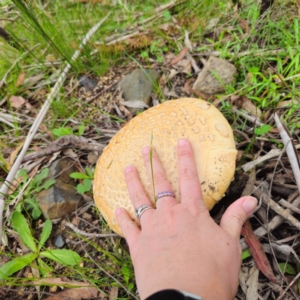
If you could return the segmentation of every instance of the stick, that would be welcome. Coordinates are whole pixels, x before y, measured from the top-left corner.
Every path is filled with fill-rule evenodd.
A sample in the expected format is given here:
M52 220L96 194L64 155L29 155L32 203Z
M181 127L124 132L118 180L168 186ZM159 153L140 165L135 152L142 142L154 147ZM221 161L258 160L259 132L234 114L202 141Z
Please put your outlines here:
M300 194L300 169L299 162L296 150L292 140L291 136L286 127L280 120L277 114L275 112L274 118L281 137L283 143L286 149L286 152L290 162L294 176L299 192Z
M268 194L258 189L257 189L253 191L253 193L254 195L259 198L262 197L262 202L263 200L264 204L268 206L274 211L281 216L292 225L296 227L299 231L300 229L300 223L295 217L291 215L289 211L284 209L273 200L270 198Z
M105 234L87 233L86 232L79 229L77 227L70 223L65 221L62 221L62 224L70 228L76 232L78 234L82 235L82 236L103 238L110 237L121 237L117 234L111 233Z
M1 243L2 229L3 216L4 202L4 198L7 193L9 189L10 182L13 182L17 172L26 153L30 145L32 140L35 135L47 112L53 100L56 96L62 85L65 80L67 74L71 67L70 63L68 63L62 72L56 83L52 89L41 109L30 130L26 138L23 148L11 169L4 182L0 190L0 241ZM93 26L84 38L79 46L79 50L76 50L71 59L71 63L77 59L86 43L87 43L103 22L109 17L111 13L108 13L107 16L94 26Z
M268 229L270 232L275 229L282 224L285 220L281 215L277 215L266 225L261 226L254 231L255 235L259 236L257 237L262 237L266 235L268 233ZM292 203L292 205L296 207L300 206L300 196L298 196ZM241 238L240 243L242 250L244 250L248 248L248 246L245 242L243 238L242 240ZM292 213L289 209L286 209L287 212Z
M23 163L28 161L37 159L61 150L68 147L75 147L81 149L92 151L101 151L103 150L105 146L98 143L94 142L89 139L85 138L81 136L67 135L69 136L64 136L52 143L45 149L31 153L25 156L22 161Z
M260 157L253 161L247 163L242 166L243 170L246 172L250 170L257 165L263 162L264 161L269 160L269 159L277 157L282 154L283 151L285 151L285 148L284 150L276 149L272 149L265 155ZM296 149L300 149L300 144L295 146Z

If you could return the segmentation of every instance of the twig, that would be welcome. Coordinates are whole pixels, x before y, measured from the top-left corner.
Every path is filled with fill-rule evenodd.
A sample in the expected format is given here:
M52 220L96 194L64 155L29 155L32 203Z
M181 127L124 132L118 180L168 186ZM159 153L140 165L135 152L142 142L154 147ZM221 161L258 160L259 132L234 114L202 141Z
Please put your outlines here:
M272 149L265 155L260 157L253 161L247 163L242 166L243 170L246 172L248 171L257 165L263 162L264 161L268 160L272 158L274 158L282 154L282 153L285 149L284 150L278 149ZM300 149L300 144L295 146L296 149Z
M290 203L283 199L282 198L279 202L280 204L286 208L290 209L292 211L298 214L300 214L300 209L294 206Z
M259 236L257 237L262 237L268 233L269 230L270 232L275 229L282 224L285 220L281 215L277 215L266 225L261 226L254 231L255 235ZM298 207L300 206L300 196L298 196L292 203L293 206ZM248 248L248 246L245 242L243 238L242 240L241 238L240 243L242 250L244 250ZM284 210L288 212L289 213L293 213L288 209ZM268 230L266 229L267 227L268 229Z
M3 216L4 202L4 198L7 193L9 189L9 183L13 181L15 177L21 163L30 145L32 140L40 126L53 100L56 96L62 85L65 80L67 74L71 67L70 63L68 63L63 70L61 74L56 83L52 89L41 109L30 130L26 138L23 148L7 176L5 181L2 186L0 190L0 240L1 242L2 228ZM91 28L84 38L79 46L79 49L75 51L71 59L71 62L75 61L77 59L86 43L87 43L103 22L109 17L111 13L108 13L101 21Z
M47 148L27 155L23 158L22 162L24 162L37 159L61 150L68 147L73 147L86 150L93 151L101 151L103 150L105 146L98 143L94 142L89 139L85 138L81 136L68 135L60 138L54 142L50 144Z
M71 223L64 221L62 221L62 224L70 228L78 234L82 235L83 236L91 237L96 238L96 237L98 238L115 237L121 237L117 234L112 233L106 234L102 234L90 233L86 233L86 232L79 229Z
M285 294L298 279L300 276L300 272L299 272L288 285L282 293L276 300L278 300L282 299L282 298Z
M273 200L270 198L268 194L258 189L257 189L253 191L253 194L257 197L262 197L262 200L265 205L269 205L270 208L274 211L281 216L292 225L296 227L299 231L300 229L300 223L296 218L291 215L289 211L284 209Z
M233 110L235 112L240 115L244 118L252 123L253 123L258 126L262 126L265 124L261 122L257 119L257 118L250 115L245 112L234 107Z
M290 162L294 176L299 192L300 194L300 169L298 157L296 153L296 150L292 140L291 136L288 131L288 130L280 120L276 112L274 118L280 135L283 143L286 149L286 152Z

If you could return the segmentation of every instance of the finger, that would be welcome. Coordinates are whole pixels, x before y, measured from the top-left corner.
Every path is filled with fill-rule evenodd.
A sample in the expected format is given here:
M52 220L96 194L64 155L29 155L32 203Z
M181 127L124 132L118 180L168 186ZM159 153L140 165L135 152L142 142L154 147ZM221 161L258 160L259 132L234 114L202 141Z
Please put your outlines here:
M172 186L168 180L164 170L157 154L153 149L152 154L150 158L151 151L150 147L145 147L142 152L149 180L152 183L154 180L154 187L156 195L160 194L166 192L172 192ZM169 196L164 196L156 200L156 206L159 207L167 206L169 207L177 204L175 197Z
M132 220L127 211L123 208L117 208L115 212L116 217L119 225L130 247L131 245L137 237L140 232L140 229L139 229L137 224Z
M178 158L179 178L179 182L181 197L181 203L189 205L200 208L206 211L206 207L202 198L201 188L199 180L192 147L187 139L180 139L178 143Z
M246 196L239 199L229 206L225 212L221 220L220 225L220 226L236 239L239 239L241 230L244 223L248 217L255 209L257 205L257 199L253 197L249 196Z
M148 205L152 207L153 207L153 203L152 203L147 195L141 182L137 171L133 166L127 166L125 169L125 179L131 200L134 207L136 209L144 205ZM148 217L154 211L151 209L147 209L142 215L140 219L141 225Z

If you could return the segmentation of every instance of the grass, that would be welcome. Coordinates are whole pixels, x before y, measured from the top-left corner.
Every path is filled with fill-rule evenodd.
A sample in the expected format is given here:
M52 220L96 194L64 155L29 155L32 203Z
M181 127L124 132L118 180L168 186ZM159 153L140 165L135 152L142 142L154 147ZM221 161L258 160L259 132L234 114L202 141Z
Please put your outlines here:
M218 51L220 57L232 61L238 69L238 75L234 83L226 87L224 94L218 96L223 99L219 107L236 130L246 131L248 127L247 120L233 114L230 95L246 96L262 113L262 120L268 122L267 116L278 108L286 100L288 105L281 112L292 134L299 129L300 113L299 38L299 18L296 5L293 1L277 1L273 9L261 16L256 1L245 0L243 6L237 13L228 1L201 1L189 0L163 11L153 20L148 19L155 16L152 10L169 1L116 1L113 6L109 0L99 4L63 1L29 1L27 7L20 1L1 1L0 7L5 17L0 23L15 41L10 43L0 37L0 81L9 70L6 82L0 90L0 101L6 99L0 108L13 116L17 110L7 100L13 95L23 96L38 111L55 81L53 74L62 70L65 63L69 62L74 52L90 28L110 12L111 16L100 28L81 52L80 58L73 62L65 86L54 101L44 123L47 128L45 132L73 126L72 119L85 123L84 136L93 132L102 133L98 125L94 124L92 117L86 120L76 119L80 109L76 105L79 100L69 91L78 77L83 74L89 74L95 77L105 75L111 68L123 66L132 61L149 66L156 64L161 66L165 56L169 53L178 54L184 44L185 32L188 32L196 54ZM65 276L73 280L91 282L101 290L108 293L111 286L119 286L121 299L132 299L128 292L136 294L133 271L127 247L123 240L118 238L99 240L92 240L70 232L70 240L78 241L74 245L74 251L80 252L83 257L83 263L73 268L61 267L57 264L46 260L37 267L40 274L47 273L54 277ZM8 160L12 152L22 141L28 132L28 125L14 121L12 127L0 122L0 148L4 150L0 155L0 182L4 180L9 168ZM24 276L16 279L12 276L0 284L7 286L30 286L31 278ZM96 209L92 208L88 212L97 217L94 220L104 233L109 230ZM105 45L113 40L137 29L141 32L137 35L111 45ZM41 232L36 221L29 216L28 220L36 240L40 239ZM16 252L9 242L1 251L0 255L15 257ZM214 17L219 19L215 28L211 30L204 29ZM21 192L17 188L7 199L6 207ZM22 109L23 118L35 117L34 112ZM255 153L255 142L252 138L246 152ZM123 121L116 117L111 120L115 129ZM161 99L165 97L161 89L157 87L157 93ZM51 80L40 87L37 86L42 80ZM9 229L9 217L5 222ZM90 229L87 225L82 225L84 229ZM160 25L169 24L165 29ZM34 82L38 75L42 78ZM46 140L50 137L43 133ZM25 275L30 270L25 268ZM51 237L55 237L55 231Z

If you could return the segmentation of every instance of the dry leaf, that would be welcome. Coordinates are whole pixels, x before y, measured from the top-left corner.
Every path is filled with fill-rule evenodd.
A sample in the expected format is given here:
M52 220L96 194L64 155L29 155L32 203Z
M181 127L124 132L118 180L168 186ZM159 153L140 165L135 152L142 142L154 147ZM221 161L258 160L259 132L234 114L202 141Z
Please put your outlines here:
M247 21L243 19L240 19L239 22L239 24L244 33L250 32L249 31L249 25Z
M246 243L249 245L249 251L253 257L259 269L268 279L274 283L278 282L277 281L270 264L263 249L262 245L257 237L254 233L252 229L252 227L249 220L247 220L244 225L242 229L242 234L245 238Z
M63 291L59 292L54 295L50 296L44 300L55 300L68 299L70 298L76 300L88 299L92 299L93 298L98 299L99 295L98 294L98 289L94 287L83 287L79 288L66 289Z
M298 7L298 12L300 15L300 0L296 0L296 3Z
M109 300L116 300L118 297L118 287L112 287L112 288L109 295Z
M26 102L26 101L23 97L19 96L12 96L9 98L10 104L11 102L12 107L17 108L21 108Z
M245 96L237 96L235 95L231 97L231 99L232 103L236 105L238 109L242 109L248 112L252 115L259 119L261 118L261 114L262 114L260 109L256 107L254 103L249 99Z
M22 70L18 77L17 81L15 85L15 87L17 87L23 84L25 79L25 74L24 70Z
M190 48L186 47L169 63L170 66L176 64L183 59L189 50L189 49Z
M21 142L17 147L11 154L9 160L9 166L10 164L9 171L10 169L10 168L13 164L19 152L22 148L24 144L24 142Z

